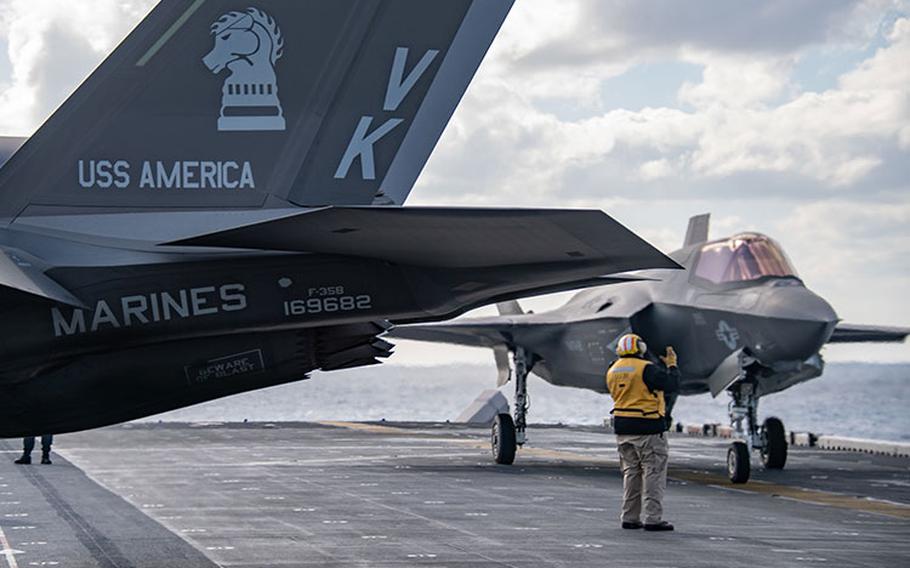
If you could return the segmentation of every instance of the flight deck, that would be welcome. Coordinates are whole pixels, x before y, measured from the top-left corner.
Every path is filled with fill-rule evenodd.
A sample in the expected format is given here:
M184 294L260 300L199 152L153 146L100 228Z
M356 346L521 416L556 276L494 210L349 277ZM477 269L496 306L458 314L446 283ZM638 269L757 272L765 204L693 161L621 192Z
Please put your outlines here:
M327 423L131 424L57 437L53 465L15 466L12 461L20 451L19 440L0 440L0 566L122 567L423 566L447 567L666 566L910 566L910 459L793 446L786 471L764 471L756 465L752 482L731 486L724 472L726 440L671 436L671 468L664 515L678 527L672 534L621 530L618 519L621 484L613 435L595 427L534 426L530 442L510 467L492 464L487 429L458 424Z

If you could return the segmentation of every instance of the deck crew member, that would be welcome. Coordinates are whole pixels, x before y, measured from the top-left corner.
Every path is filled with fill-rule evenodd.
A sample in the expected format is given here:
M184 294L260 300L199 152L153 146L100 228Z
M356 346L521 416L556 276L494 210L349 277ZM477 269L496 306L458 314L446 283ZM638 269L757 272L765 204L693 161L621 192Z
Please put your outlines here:
M17 464L31 464L31 454L35 446L36 440L37 439L33 436L23 438L23 453L21 457L13 462ZM42 453L41 464L49 465L52 463L50 459L51 446L53 442L53 435L41 435Z
M669 427L664 396L679 391L679 373L676 354L672 347L667 347L665 356L660 357L665 366L656 365L643 358L648 347L639 335L629 333L619 339L616 351L619 357L610 367L606 376L608 390L614 402L612 413L623 475L623 487L624 491L621 520L623 529L644 529L650 531L673 531L673 525L663 520L662 500L666 486L668 459L667 431Z

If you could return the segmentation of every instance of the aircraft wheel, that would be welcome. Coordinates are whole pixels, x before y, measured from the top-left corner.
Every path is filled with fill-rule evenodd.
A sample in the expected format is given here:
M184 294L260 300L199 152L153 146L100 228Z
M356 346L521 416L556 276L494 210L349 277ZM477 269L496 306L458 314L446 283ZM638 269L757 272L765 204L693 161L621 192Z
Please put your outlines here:
M511 465L514 461L517 447L516 440L516 431L513 419L509 414L503 413L497 415L492 425L491 440L492 453L496 463L506 465Z
M751 471L749 448L744 442L738 441L733 442L728 450L727 461L727 469L729 478L732 483L737 484L745 483L749 480Z
M764 422L761 432L763 446L760 452L763 464L766 469L783 469L786 463L788 448L784 426L781 420L775 417L769 417Z

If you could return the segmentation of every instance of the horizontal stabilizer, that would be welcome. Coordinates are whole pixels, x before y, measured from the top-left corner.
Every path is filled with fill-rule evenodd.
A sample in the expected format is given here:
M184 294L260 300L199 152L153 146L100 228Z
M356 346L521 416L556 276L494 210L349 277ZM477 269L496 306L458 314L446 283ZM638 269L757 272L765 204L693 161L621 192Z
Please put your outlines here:
M41 267L25 253L14 249L2 248L0 252L0 286L56 302L78 307L86 307L83 303L50 277L46 275Z
M708 241L709 236L710 214L702 214L690 218L688 227L683 246L686 247L702 243Z
M841 323L837 325L828 343L835 343L885 342L903 342L910 333L910 328L904 327L864 325L846 324Z
M601 267L601 275L650 268L679 268L678 264L601 211L569 210L536 210L408 207L404 208L354 207L349 208L326 208L168 243L174 246L211 247L303 252L366 257L415 266L447 268L475 268L553 264L570 268L576 266Z

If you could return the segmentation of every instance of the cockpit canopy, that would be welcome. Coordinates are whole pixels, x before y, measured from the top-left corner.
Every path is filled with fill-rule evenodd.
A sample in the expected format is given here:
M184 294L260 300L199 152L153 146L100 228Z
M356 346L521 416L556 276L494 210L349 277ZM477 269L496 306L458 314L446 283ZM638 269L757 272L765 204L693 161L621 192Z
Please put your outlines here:
M716 284L748 282L768 277L798 277L788 258L778 243L764 235L752 233L743 233L726 240L707 244L701 249L694 272L695 276Z

